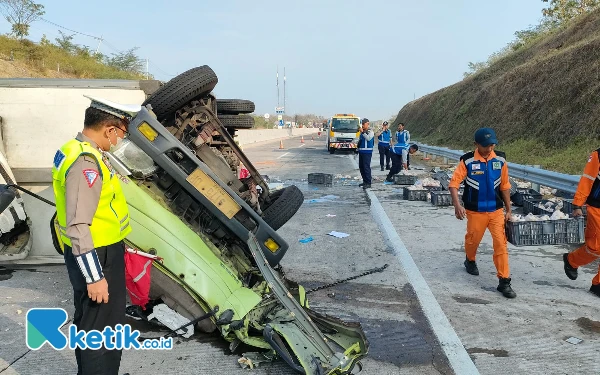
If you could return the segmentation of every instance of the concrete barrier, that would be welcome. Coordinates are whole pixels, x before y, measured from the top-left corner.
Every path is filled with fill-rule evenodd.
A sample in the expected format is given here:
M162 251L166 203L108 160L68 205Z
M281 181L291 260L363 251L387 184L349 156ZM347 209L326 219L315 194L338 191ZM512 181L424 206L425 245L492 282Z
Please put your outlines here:
M284 139L292 137L304 135L305 136L313 134L315 135L319 132L318 128L296 128L292 129L255 129L237 130L236 133L237 137L235 138L240 146L266 141Z

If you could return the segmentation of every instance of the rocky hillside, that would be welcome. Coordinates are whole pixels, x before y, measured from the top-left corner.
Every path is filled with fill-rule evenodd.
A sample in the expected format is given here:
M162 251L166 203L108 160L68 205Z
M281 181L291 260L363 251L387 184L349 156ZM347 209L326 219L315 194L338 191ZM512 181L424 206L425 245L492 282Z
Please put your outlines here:
M600 11L595 11L573 22L565 28L503 58L484 70L472 75L453 85L442 89L409 103L400 110L395 122L404 122L415 138L428 143L464 149L472 147L472 135L477 128L483 126L494 127L502 144L498 147L508 152L509 161L524 163L541 164L546 168L579 174L585 162L587 153L600 146Z

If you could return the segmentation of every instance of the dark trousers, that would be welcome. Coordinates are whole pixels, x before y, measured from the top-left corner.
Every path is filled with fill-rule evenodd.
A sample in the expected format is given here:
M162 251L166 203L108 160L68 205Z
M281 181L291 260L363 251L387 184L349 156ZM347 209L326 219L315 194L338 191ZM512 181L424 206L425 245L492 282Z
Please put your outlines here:
M73 321L78 330L88 331L93 330L103 331L108 325L114 329L117 324L125 324L126 290L125 279L124 242L118 243L96 249L99 261L108 285L109 298L108 303L97 303L88 298L87 285L73 255L71 247L65 246L64 257L70 281L73 287L75 311ZM122 352L121 350L108 350L103 347L98 350L84 350L76 349L75 353L78 366L78 375L118 375Z
M371 178L371 165L372 153L359 153L359 167L360 171L363 181L364 184L370 185L372 181Z
M382 144L378 143L378 149L380 157L380 164L381 168L384 168L384 158L385 160L385 166L390 167L390 159L391 161L390 152L390 148L389 144Z
M390 152L392 162L392 166L389 173L388 174L387 179L391 179L393 176L401 171L403 167L402 164L403 160L402 155L397 154L393 152Z

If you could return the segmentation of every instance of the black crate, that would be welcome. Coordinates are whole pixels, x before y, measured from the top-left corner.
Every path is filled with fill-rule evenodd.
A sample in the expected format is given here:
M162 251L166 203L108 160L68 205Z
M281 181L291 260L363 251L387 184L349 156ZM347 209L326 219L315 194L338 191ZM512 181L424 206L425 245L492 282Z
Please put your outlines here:
M571 218L571 219L536 221L514 222L510 221L506 223L506 233L508 241L516 246L547 245L574 244L579 244L585 242L584 229L584 220L581 218Z
M423 185L423 188L426 189L431 192L436 191L442 191L442 186L427 185Z
M415 201L427 201L428 197L429 191L425 189L413 190L405 188L403 190L403 196L404 200Z
M399 185L412 185L417 181L417 177L413 175L403 175L399 174L394 176L394 184Z
M308 183L311 184L318 184L322 185L331 186L333 185L333 174L315 173L312 173L308 174Z
M436 206L451 206L452 204L452 200L451 195L449 191L431 191L431 203Z
M525 199L523 205L523 211L525 215L531 213L535 215L547 215L551 216L554 212L554 210L550 210L543 208L539 207L540 203L544 205L550 200L536 199Z
M573 200L571 199L564 199L563 202L563 207L561 211L567 214L571 215L573 211ZM583 215L586 216L587 216L587 206L585 205L583 206L582 207Z
M513 203L517 206L524 206L524 200L527 199L542 199L542 195L538 192L532 189L522 188L517 188L515 193L511 195L511 199Z

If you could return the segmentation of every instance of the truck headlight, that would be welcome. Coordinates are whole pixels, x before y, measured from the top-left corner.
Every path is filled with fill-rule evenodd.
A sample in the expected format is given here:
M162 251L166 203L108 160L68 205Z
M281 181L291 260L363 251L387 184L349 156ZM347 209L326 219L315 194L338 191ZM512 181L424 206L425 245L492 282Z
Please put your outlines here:
M330 140L330 142L337 142L337 138L335 137L331 137Z
M139 177L141 178L146 177L152 174L156 171L157 167L151 157L147 155L144 151L128 139L126 138L121 143L117 149L110 153L116 157L131 171L135 177Z

